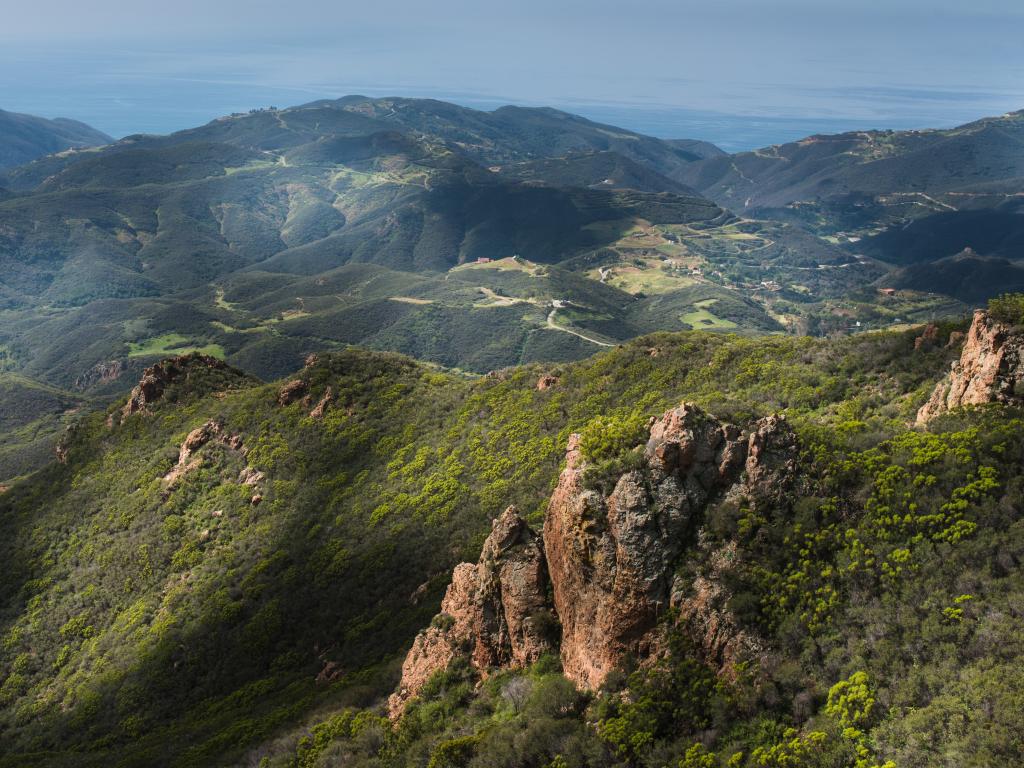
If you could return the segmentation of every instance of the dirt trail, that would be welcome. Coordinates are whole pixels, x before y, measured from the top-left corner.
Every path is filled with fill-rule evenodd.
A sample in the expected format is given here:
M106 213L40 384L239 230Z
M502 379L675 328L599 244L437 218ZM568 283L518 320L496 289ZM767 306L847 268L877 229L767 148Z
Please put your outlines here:
M547 317L547 327L571 334L591 343L604 347L615 347L616 344L600 341L589 337L581 333L556 324L554 319L558 308L553 308Z

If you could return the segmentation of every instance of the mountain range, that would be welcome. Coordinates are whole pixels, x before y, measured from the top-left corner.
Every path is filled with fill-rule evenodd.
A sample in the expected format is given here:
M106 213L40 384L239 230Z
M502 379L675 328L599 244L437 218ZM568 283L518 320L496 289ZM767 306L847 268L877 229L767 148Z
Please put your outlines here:
M61 391L61 407L19 409L20 424L0 452L0 477L19 475L51 436L66 412L122 393L146 365L166 354L203 350L270 380L299 368L306 354L360 344L478 373L536 360L572 360L650 331L695 328L720 331L828 334L952 316L1004 289L1020 285L1019 166L1020 112L947 131L887 132L820 137L734 156L697 140L659 140L550 109L505 107L489 113L431 100L348 97L285 109L255 110L167 136L135 135L100 147L66 150L5 170L0 177L0 329L0 370L20 376L8 385L28 402L51 402L30 394L36 385ZM926 160L941 157L941 173Z
M855 132L830 136L812 136L800 141L698 163L678 177L714 201L738 213L794 222L819 235L853 243L858 251L896 267L886 284L946 294L970 302L984 301L997 286L1018 290L1024 283L1018 260L1024 246L1024 196L1024 110L944 130Z
M863 133L822 137L731 156L700 140L660 140L549 109L506 107L488 113L431 100L349 98L228 116L169 136L140 135L44 154L0 174L0 768L122 766L289 768L977 768L1024 762L1024 644L1019 630L1024 574L1024 294L1011 294L1020 267L1021 112L941 131Z

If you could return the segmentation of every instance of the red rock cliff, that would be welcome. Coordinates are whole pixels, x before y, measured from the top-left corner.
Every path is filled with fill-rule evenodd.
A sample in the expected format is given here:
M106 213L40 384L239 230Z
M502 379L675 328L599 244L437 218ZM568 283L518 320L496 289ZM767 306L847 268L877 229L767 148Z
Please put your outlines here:
M567 464L552 498L545 520L544 539L556 610L563 629L561 648L564 674L580 686L594 689L629 656L642 659L657 652L660 645L659 618L670 605L673 575L681 554L692 542L696 527L702 523L704 510L713 499L733 487L746 494L770 495L784 485L784 475L791 471L796 440L783 417L763 419L750 436L686 403L654 422L645 449L645 467L622 476L607 499L583 486L584 466L575 440L570 442Z
M418 635L403 664L401 684L387 703L392 719L401 715L409 699L418 694L432 674L447 667L456 656L468 652L473 666L484 674L492 667L522 667L534 662L545 652L554 648L549 632L547 590L548 578L541 540L520 517L515 507L509 507L494 522L477 564L463 563L455 568L452 581L442 602L441 611L430 627Z
M960 360L953 363L950 374L937 385L929 400L917 413L917 425L922 426L936 416L962 406L997 402L1019 404L1024 403L1024 334L1017 333L1009 326L994 319L985 311L977 310L964 344Z
M622 475L607 498L584 485L585 464L576 434L569 439L566 466L548 505L542 543L511 508L495 521L477 565L463 563L456 568L440 614L417 638L403 665L402 682L388 704L392 718L400 716L408 700L418 694L431 674L448 666L457 655L467 654L476 669L527 665L553 646L542 627L544 614L556 612L562 628L560 648L564 674L580 687L595 689L628 658L647 659L664 651L660 619L670 606L677 610L684 630L690 632L705 661L725 673L746 653L758 650L756 639L745 637L727 610L728 595L718 577L731 552L717 553L693 584L681 584L675 574L680 560L694 543L708 504L729 494L776 503L793 477L797 452L796 437L783 416L761 419L749 433L684 403L653 422L640 469ZM554 604L548 604L547 585L550 576Z

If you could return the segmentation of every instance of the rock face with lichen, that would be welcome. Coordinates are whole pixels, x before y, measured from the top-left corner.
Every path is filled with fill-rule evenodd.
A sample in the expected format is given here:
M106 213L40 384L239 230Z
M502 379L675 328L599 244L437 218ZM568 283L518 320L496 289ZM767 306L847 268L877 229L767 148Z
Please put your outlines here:
M429 628L418 635L403 665L401 683L388 702L391 717L400 716L410 698L418 694L432 674L447 667L457 655L468 654L471 664L484 675L493 667L525 667L554 647L549 632L547 590L548 580L541 540L520 517L515 507L509 507L494 522L477 564L463 563L457 566L438 615Z
M544 631L554 613L561 625L560 650L564 674L581 688L596 689L628 659L654 659L666 650L662 619L671 606L707 663L728 677L741 659L760 650L757 640L743 633L727 608L728 594L721 577L731 558L728 548L704 557L710 565L688 582L675 575L688 550L697 556L696 538L710 503L739 496L754 504L777 503L792 483L798 450L796 435L782 415L763 418L748 431L722 421L687 403L653 421L640 468L621 475L608 497L586 485L586 464L577 434L570 437L565 466L550 500L543 528L543 544L510 507L495 523L477 565L459 564L434 624L418 636L403 665L402 682L390 701L391 716L397 718L433 673L446 667L459 655L467 655L475 668L522 667L553 646ZM553 599L546 597L549 578Z
M731 542L705 557L705 565L696 576L687 580L675 577L669 602L676 613L676 622L683 630L704 662L719 672L720 676L732 682L736 681L739 662L759 655L763 650L760 640L740 627L727 605L731 595L725 585L724 575L737 555L736 544Z
M1012 327L993 318L986 311L978 310L966 337L960 359L954 362L947 377L937 385L928 401L917 413L917 425L922 426L938 415L963 406L993 403L1024 404L1024 334Z

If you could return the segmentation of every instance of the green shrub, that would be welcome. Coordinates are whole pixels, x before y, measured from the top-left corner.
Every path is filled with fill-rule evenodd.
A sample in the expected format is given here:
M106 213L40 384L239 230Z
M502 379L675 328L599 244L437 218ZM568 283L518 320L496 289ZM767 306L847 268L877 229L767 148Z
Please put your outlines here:
M1024 293L1007 293L988 300L988 311L992 318L1011 325L1024 325Z

